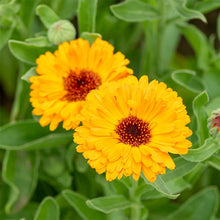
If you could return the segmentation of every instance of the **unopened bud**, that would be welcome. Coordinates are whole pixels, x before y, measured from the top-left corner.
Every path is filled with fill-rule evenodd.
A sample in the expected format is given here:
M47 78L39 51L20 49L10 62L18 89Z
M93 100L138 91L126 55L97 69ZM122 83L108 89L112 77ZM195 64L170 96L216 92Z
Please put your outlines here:
M211 115L208 119L208 126L210 134L216 137L218 137L216 136L220 137L220 109L216 109L218 110L213 111Z
M51 42L56 45L58 45L66 41L69 41L74 39L76 34L75 28L74 27L71 22L70 22L67 20L60 20L51 25L51 26L48 31L48 37Z

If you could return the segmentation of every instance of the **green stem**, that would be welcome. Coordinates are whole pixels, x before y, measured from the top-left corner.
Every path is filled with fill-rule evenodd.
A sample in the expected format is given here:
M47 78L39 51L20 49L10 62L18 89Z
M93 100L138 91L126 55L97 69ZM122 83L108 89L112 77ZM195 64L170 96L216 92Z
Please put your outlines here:
M135 181L132 177L131 179L132 187L130 188L129 193L131 201L135 202L134 203L134 204L131 208L131 218L129 219L134 220L138 220L140 219L141 211L141 207L140 200L139 196L136 195L136 191L138 186L138 181Z

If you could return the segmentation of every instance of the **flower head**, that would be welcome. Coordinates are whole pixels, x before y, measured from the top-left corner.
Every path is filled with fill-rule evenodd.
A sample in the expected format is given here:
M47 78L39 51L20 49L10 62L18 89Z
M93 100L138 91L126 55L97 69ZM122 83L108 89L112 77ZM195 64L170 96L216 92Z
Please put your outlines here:
M213 111L211 115L208 119L208 126L210 134L214 136L215 137L220 137L220 109L216 109L218 110Z
M82 153L92 168L95 168L98 173L102 173L106 171L106 179L110 181L116 178L120 179L123 175L128 176L133 175L134 180L138 180L142 171L146 178L153 183L156 179L156 175L165 173L165 168L174 169L175 165L169 153L178 154L186 154L191 146L191 142L186 139L193 132L186 126L190 121L181 98L177 96L177 93L171 89L166 87L166 83L159 83L155 80L149 83L147 76L143 76L139 81L134 76L130 76L125 79L103 85L97 90L95 90L88 95L86 105L82 113L83 117L82 126L77 128L74 137L74 141L79 144L77 147L77 151Z
M34 108L33 113L35 115L42 115L39 123L43 126L50 124L50 130L54 130L60 122L63 122L63 127L67 130L76 128L79 124L81 120L81 111L85 103L86 96L93 90L96 89L105 82L111 82L126 77L134 72L125 66L130 62L128 61L121 52L113 53L114 47L107 42L99 38L90 46L88 41L79 38L79 39L71 41L70 43L65 42L58 47L58 50L53 53L48 52L37 59L37 66L36 70L39 75L30 78L31 86L30 100Z

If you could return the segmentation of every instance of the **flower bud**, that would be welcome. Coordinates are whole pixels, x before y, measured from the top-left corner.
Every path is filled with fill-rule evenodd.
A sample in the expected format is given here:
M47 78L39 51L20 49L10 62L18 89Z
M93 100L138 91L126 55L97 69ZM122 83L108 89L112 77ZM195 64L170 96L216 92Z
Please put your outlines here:
M216 109L218 110L213 111L211 115L208 119L208 126L210 134L216 137L220 137L220 109Z
M64 42L65 41L69 41L74 39L75 37L76 32L74 27L71 22L70 22L67 20L60 20L51 25L51 26L48 31L48 37L51 42L56 45L58 45Z

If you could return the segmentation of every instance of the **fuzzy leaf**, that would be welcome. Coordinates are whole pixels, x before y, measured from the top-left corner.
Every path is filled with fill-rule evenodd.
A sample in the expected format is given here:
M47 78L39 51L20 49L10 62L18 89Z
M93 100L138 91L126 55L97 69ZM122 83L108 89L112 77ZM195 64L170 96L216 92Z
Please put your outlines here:
M130 22L138 22L150 20L155 20L159 18L159 12L153 7L149 4L140 1L132 0L128 0L121 3L114 5L113 5L110 7L113 14L118 18L125 21Z
M42 22L45 26L47 28L48 28L54 23L60 20L60 19L54 11L46 5L39 5L36 9L36 13L40 18Z
M206 139L204 144L200 147L196 149L189 149L189 150L188 154L184 155L181 155L184 159L193 162L200 162L205 160L213 155L216 151L220 149L220 145L217 144L213 138L210 138Z
M167 220L195 220L206 220L211 219L212 216L216 213L218 205L218 190L212 187L209 187L198 193L193 196L189 199L178 209L173 213L166 218L164 219Z
M205 17L201 12L187 8L186 5L186 0L169 0L170 3L176 12L182 17L188 19L199 19L203 21L204 22L206 22L206 18Z
M220 154L218 153L217 153L214 155L210 158L209 157L208 164L210 165L216 169L220 171Z
M32 45L40 47L49 46L52 44L50 43L48 37L44 36L38 36L40 37L30 38L25 39L26 42Z
M119 210L128 208L134 205L136 205L135 204L127 200L124 196L120 195L114 195L116 196L111 196L101 197L89 200L86 201L86 204L91 208L102 212L106 214Z
M77 193L70 190L64 190L62 193L62 194L65 199L69 204L69 205L73 207L81 217L82 219L87 220L95 220L93 219L99 220L103 220L105 219L105 215L98 211L93 209L89 208L86 204L87 199L83 196Z
M80 33L87 32L95 32L95 24L97 5L97 0L79 0L78 11L78 19L79 31Z
M173 170L167 170L166 174L162 175L161 174L161 179L166 182L172 181L179 178L184 176L188 173L190 172L196 167L197 163L195 163L189 162L180 157L179 157L175 159L174 158L174 162L176 166L177 167Z
M188 90L193 91L193 92L198 93L204 90L204 87L200 81L198 77L197 79L195 72L190 70L176 70L178 71L174 71L171 76L174 81Z
M16 151L7 151L3 163L3 174L2 172L3 180L10 186L11 192L10 190L10 195L7 203L5 209L7 213L11 213L16 212L23 208L28 202L35 188L37 183L38 173L39 162L39 158L36 152ZM11 136L6 136L9 137Z
M199 141L199 143L201 146L204 142L207 137L208 139L209 134L207 126L207 116L204 110L204 106L209 100L209 99L208 95L206 91L204 91L194 98L193 103L193 110L196 117L197 123L197 128L196 133L198 137Z
M26 63L34 65L36 60L40 55L45 53L47 51L51 51L53 52L55 48L51 47L41 47L30 44L25 42L13 40L10 40L9 42L9 46L10 50L15 57L21 61Z
M38 122L31 120L27 120L25 121L21 121L5 125L5 126L0 127L0 147L1 149L12 150L31 150L40 149L48 147L64 146L72 141L72 132L67 132L62 129L61 128L60 132L58 128L55 132L50 132L48 128L49 127L41 127ZM7 138L9 137L14 137L12 138Z
M157 191L161 193L166 197L171 199L175 199L180 195L178 194L172 194L170 189L168 187L167 183L165 183L161 177L161 176L158 175L156 181L153 183L150 182L143 176L144 181L148 184L149 184L154 187Z
M46 197L41 203L38 208L35 215L34 220L59 220L59 208L57 203L56 200L51 197Z

